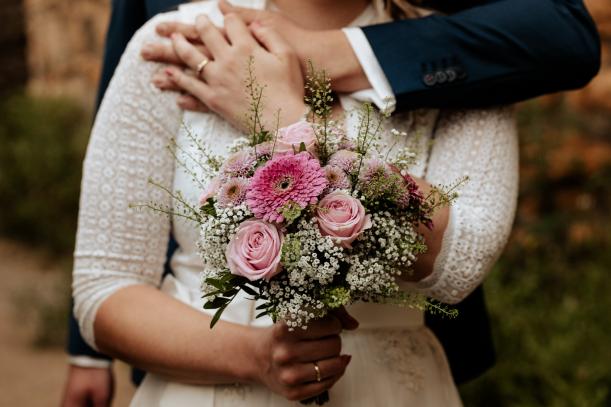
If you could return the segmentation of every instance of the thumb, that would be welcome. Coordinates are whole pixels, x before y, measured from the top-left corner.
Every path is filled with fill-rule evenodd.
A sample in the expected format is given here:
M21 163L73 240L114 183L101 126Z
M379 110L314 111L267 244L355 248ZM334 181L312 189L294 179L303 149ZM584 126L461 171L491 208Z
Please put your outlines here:
M354 318L346 311L345 307L342 306L336 310L332 311L332 314L337 318L338 318L342 325L343 329L348 330L354 330L358 328L359 322Z
M220 11L225 15L229 13L233 13L238 15L247 25L261 18L263 11L257 10L241 7L234 6L226 0L220 0L218 4Z
M256 22L249 26L250 29L254 36L268 52L275 54L279 54L291 52L293 50L288 43L279 35L277 31L270 27L266 27Z

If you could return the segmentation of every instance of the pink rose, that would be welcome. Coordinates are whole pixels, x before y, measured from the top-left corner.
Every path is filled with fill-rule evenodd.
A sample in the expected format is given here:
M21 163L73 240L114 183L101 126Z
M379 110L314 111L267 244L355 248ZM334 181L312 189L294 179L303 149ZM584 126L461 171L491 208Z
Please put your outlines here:
M282 153L293 152L299 152L301 143L305 144L306 149L310 154L315 155L316 151L317 141L315 133L310 123L305 121L301 121L279 130L274 152Z
M206 187L206 188L202 193L200 196L199 201L200 206L204 206L210 198L214 197L220 187L220 179L216 176Z
M252 281L263 279L269 281L272 277L280 272L281 268L280 260L283 241L283 235L275 225L260 220L252 219L241 223L235 235L229 243L226 250L226 259L230 270L233 274L245 277Z
M320 231L323 236L329 236L342 247L347 248L352 248L351 244L364 230L368 229L372 226L370 216L365 213L365 209L359 200L355 198L343 191L336 191L330 193L321 200L318 206L316 215Z

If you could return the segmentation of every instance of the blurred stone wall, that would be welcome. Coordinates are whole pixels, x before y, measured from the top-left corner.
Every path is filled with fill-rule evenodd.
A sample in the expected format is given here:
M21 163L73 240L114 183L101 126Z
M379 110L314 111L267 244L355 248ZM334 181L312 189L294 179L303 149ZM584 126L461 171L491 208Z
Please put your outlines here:
M23 0L27 25L27 37L28 41L27 54L30 77L27 90L36 95L61 95L75 98L90 106L94 103L101 66L101 61L106 30L109 18L110 0Z
M29 90L36 94L68 95L88 103L93 103L99 74L106 27L108 21L110 0L24 0L27 27L28 51L28 62L30 75ZM569 93L566 97L571 105L577 109L603 108L611 112L611 0L585 0L597 23L603 40L603 67L599 76L584 90ZM18 3L18 0L2 0L3 2Z
M602 44L602 67L598 76L584 89L576 92L572 92L567 95L571 105L580 110L588 110L597 108L611 111L611 0L586 0L585 2L593 16L597 24L601 38Z
M8 92L25 84L27 79L27 68L25 50L26 43L25 22L22 0L2 0L2 7L0 7L0 24L2 28L0 31L0 53L0 93Z

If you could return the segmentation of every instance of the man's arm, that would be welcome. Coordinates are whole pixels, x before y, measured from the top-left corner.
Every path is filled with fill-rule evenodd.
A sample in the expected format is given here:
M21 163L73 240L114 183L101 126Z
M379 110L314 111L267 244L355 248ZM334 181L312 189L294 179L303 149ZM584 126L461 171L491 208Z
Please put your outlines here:
M600 66L600 40L594 23L581 0L429 0L420 3L450 14L381 24L363 28L363 43L372 50L377 61L363 57L362 48L353 48L354 43L340 30L314 31L305 29L279 13L231 6L226 0L221 0L220 6L223 13L237 13L248 23L256 22L261 26L272 28L281 33L293 47L305 66L310 59L317 66L324 66L336 91L348 93L375 87L372 79L388 81L397 100L397 109L454 107L458 108L479 107L516 102L549 93L582 87L596 75ZM145 57L152 60L169 59L163 52L159 51ZM167 35L174 31L180 31L182 27L169 25L162 31ZM381 72L372 78L368 71Z
M486 3L452 15L442 16L438 15L416 20L408 20L362 28L396 96L398 109L426 107L479 107L520 101L548 93L582 87L596 75L600 66L600 41L594 24L581 0L488 0L480 3ZM453 1L436 1L436 6L442 8ZM470 5L479 2L469 1Z

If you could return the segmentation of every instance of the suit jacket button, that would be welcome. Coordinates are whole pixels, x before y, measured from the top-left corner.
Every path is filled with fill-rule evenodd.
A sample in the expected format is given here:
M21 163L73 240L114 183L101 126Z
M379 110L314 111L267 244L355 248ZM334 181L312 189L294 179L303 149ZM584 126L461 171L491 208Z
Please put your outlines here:
M445 71L437 71L435 74L436 81L438 84L442 84L446 82L448 79L448 77Z
M436 85L437 84L436 75L432 73L428 73L423 76L423 81L425 85L431 87Z
M456 72L453 68L449 68L444 72L446 73L448 82L453 82L457 79L457 75L458 76Z

